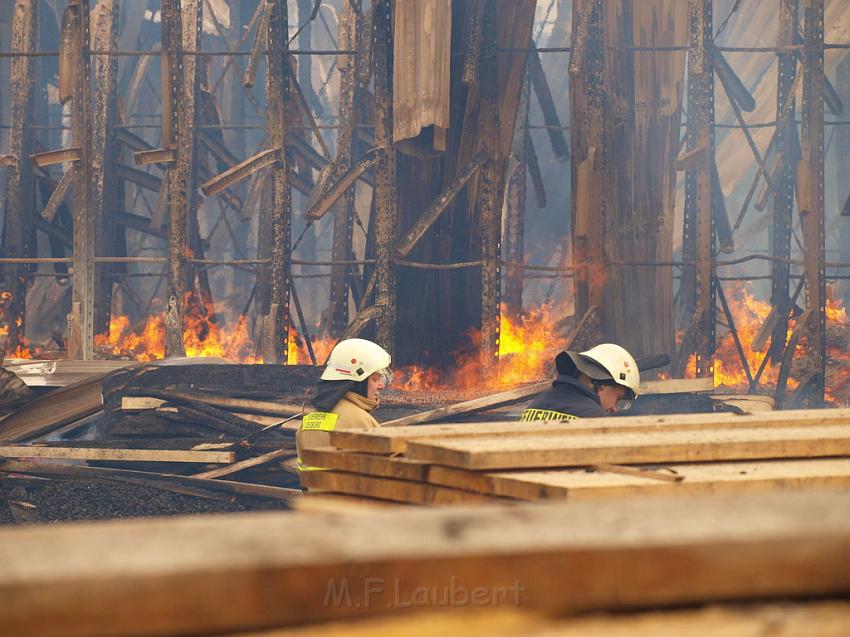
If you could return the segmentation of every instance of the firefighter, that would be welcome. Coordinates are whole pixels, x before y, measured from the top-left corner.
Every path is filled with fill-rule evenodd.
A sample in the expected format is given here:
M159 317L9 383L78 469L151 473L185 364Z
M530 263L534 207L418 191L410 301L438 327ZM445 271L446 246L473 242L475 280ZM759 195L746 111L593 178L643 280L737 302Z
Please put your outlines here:
M520 417L522 421L556 420L567 421L583 418L604 417L617 411L619 405L624 407L636 398L640 380L638 367L633 357L623 348L614 344L601 344L583 352L566 351L559 353L555 360L558 376L552 387L536 397Z
M301 429L296 434L299 470L317 469L301 462L301 449L330 446L330 431L342 429L376 428L380 426L371 413L378 405L378 394L390 383L392 376L389 368L391 361L389 353L375 343L364 339L353 338L340 341L333 349L311 400L314 410L303 417Z

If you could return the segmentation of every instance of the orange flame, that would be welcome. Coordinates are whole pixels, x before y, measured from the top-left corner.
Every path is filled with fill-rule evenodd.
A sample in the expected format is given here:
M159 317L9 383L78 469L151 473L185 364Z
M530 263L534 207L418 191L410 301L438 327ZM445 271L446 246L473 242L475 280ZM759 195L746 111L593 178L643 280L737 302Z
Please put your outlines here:
M548 368L557 352L563 347L565 340L558 335L556 325L561 317L560 313L550 304L531 310L519 317L511 317L503 303L501 308L498 362L498 378L483 378L480 348L483 339L480 331L474 331L467 336L473 348L467 353L458 355L455 369L444 374L433 369L410 366L398 370L396 388L411 391L472 389L497 386L507 387L544 379L550 375Z

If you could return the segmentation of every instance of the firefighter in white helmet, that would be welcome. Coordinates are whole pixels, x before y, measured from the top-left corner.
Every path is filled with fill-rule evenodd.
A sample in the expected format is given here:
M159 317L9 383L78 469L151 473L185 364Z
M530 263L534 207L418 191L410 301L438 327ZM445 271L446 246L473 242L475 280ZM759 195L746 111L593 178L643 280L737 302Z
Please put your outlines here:
M390 369L391 355L374 342L357 338L340 341L332 350L323 373L310 402L314 410L303 417L301 429L296 434L299 470L317 469L302 461L302 450L330 446L330 431L343 429L378 428L380 423L370 414L378 405L378 394L390 383L392 376Z
M566 351L559 353L555 360L558 376L552 387L536 397L522 415L521 421L560 420L566 421L582 418L602 417L616 412L619 405L623 407L636 398L640 382L639 369L633 357L623 348L614 344L601 344L583 352Z

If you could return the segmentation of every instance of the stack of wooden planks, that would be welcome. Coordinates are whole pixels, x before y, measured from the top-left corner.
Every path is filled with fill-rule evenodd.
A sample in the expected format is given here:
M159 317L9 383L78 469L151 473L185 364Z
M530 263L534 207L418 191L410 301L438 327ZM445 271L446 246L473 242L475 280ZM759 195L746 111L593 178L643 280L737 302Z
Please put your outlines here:
M305 462L328 470L305 472L301 484L314 493L417 504L470 503L497 499L534 500L576 500L652 494L686 494L816 487L847 488L850 484L850 409L756 412L742 415L725 413L588 419L571 422L511 422L429 425L332 432L332 447L303 451Z

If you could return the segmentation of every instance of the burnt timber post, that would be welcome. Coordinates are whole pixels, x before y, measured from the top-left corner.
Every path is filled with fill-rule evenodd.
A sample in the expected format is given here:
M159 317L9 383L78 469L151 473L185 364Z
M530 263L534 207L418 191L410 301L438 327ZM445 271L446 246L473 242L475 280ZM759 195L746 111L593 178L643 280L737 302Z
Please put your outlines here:
M715 240L714 217L712 210L712 167L714 160L714 88L713 21L712 0L689 0L688 101L687 151L701 151L702 160L686 173L686 191L683 252L685 261L694 261L693 278L693 318L682 345L678 366L680 371L691 349L696 356L696 377L711 377L714 371L713 358L715 346L715 320L716 306L714 282L714 256ZM687 271L683 271L683 285L686 285Z
M481 349L483 373L485 378L498 371L498 362L500 335L501 271L500 271L502 192L500 181L505 172L500 168L499 136L500 126L498 108L499 103L496 40L496 8L493 0L488 0L485 6L482 24L481 51L479 61L480 127L483 148L491 157L484 165L480 173L479 199L480 206L481 258Z
M826 297L825 290L824 167L824 0L806 0L804 6L805 25L804 30L802 129L801 141L802 157L798 170L798 207L803 232L804 252L804 275L806 283L806 304L809 315L806 355L811 364L807 368L814 374L810 385L812 402L819 403L824 400L826 357L825 310Z
M391 66L392 26L391 3L387 0L373 0L373 26L374 32L373 49L375 99L375 143L380 157L375 167L374 209L376 217L375 228L376 256L377 261L375 269L375 305L381 309L376 322L376 341L392 354L395 348L397 313L397 278L394 260L394 248L397 238L398 217L396 183L396 152L393 146L392 134L393 128Z
M91 171L93 187L92 213L96 256L112 256L115 249L115 225L116 211L123 210L123 203L119 199L117 168L120 150L115 134L115 127L118 123L117 86L118 78L118 57L99 55L94 60L95 88L95 124L91 130L94 137ZM118 50L118 34L119 0L102 0L93 11L94 30L93 41L95 50ZM107 331L109 327L112 292L112 264L100 264L95 282L95 297L94 332L99 333Z
M96 289L95 282L96 277L94 255L95 245L93 209L93 183L91 171L93 156L92 141L90 27L90 15L89 0L70 0L66 9L67 25L76 39L74 50L74 70L73 93L71 103L71 123L73 146L79 149L79 156L73 212L73 279L72 309L69 318L68 356L73 359L91 360L93 356L94 310ZM63 17L63 30L66 25Z
M5 195L5 218L1 248L3 256L14 257L24 257L29 255L30 222L34 207L33 166L29 158L33 144L32 121L35 85L35 58L24 55L11 60L11 99L10 122L17 124L10 129L8 151L12 162L7 169ZM24 275L26 266L15 264L4 264L2 271L2 290L11 294L9 298L0 298L0 333L6 332L7 336L0 341L0 347L12 353L20 344L24 329L23 323L25 306L26 282ZM14 52L26 53L35 52L38 44L38 21L37 0L17 0L12 8L12 48Z
M772 360L779 361L783 354L787 337L790 287L790 266L793 213L797 157L794 137L797 133L795 118L791 116L786 117L783 124L781 120L787 103L791 99L790 113L796 113L795 97L791 94L797 75L797 61L792 51L782 50L778 52L777 105L777 119L780 123L776 141L779 165L774 178L772 241L772 255L777 258L771 263L771 304L780 317L771 335L771 344L768 353ZM794 44L798 21L798 0L781 0L778 46L782 47Z
M838 221L839 244L839 251L838 260L842 262L850 262L850 206L848 202L850 198L850 126L840 126L836 132L836 138L835 142L836 152L835 162L837 171L838 197L838 206L842 216ZM850 55L839 63L837 71L837 88L844 104L850 104ZM839 294L844 300L845 306L850 305L850 281L844 280L838 286Z
M603 187L604 173L604 55L602 25L602 6L600 0L574 0L573 8L572 47L569 66L570 84L572 211L573 260L576 267L575 289L576 316L583 316L592 306L599 306L603 303L604 283L609 275L605 260L603 231L606 217L606 199Z
M328 184L336 183L343 174L351 168L360 101L358 75L359 56L340 54L338 61L340 80L339 125L337 157L328 176ZM334 263L351 260L352 255L355 193L353 189L346 189L335 206L331 259ZM330 302L326 319L330 334L335 337L342 334L348 323L350 265L335 265L331 267ZM348 2L340 12L339 45L342 50L356 50L358 39L362 26L362 16L358 2Z
M191 157L187 160L183 126L187 119L184 109L184 61L182 35L182 13L181 0L162 0L161 6L162 74L162 92L163 104L162 115L163 147L172 151L173 161L168 166L165 178L166 200L170 212L168 262L168 289L165 318L166 334L165 350L168 356L185 356L183 333L184 306L188 287L187 238L188 194L186 189Z
M290 318L291 246L291 186L289 180L290 153L287 143L287 108L289 99L288 28L288 12L286 0L275 0L268 23L267 107L267 133L273 148L278 151L278 159L272 170L272 208L271 212L272 236L270 278L270 301L267 321L263 331L263 355L265 363L287 363Z
M513 170L510 174L507 187L506 208L505 251L506 259L509 263L520 264L524 263L524 231L526 212L527 190L527 167L526 158L529 146L527 142L529 109L531 86L530 70L526 70L511 150ZM522 299L524 271L521 267L513 266L506 269L504 298L506 307L513 315L519 315L522 310Z

